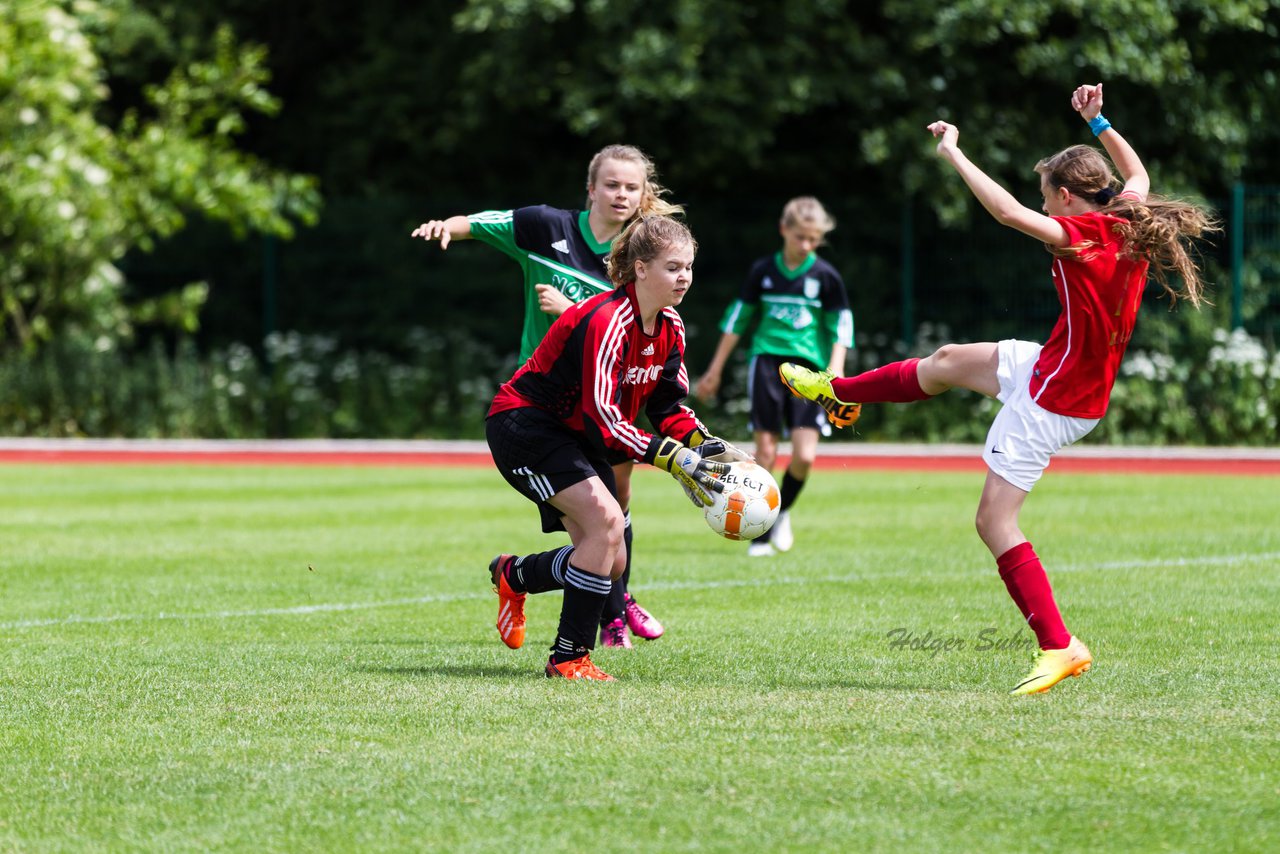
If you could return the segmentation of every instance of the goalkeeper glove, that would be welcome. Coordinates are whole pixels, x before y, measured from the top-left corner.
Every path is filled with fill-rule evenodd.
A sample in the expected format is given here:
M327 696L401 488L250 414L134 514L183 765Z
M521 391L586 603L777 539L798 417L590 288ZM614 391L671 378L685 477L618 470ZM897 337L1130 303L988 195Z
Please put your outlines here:
M726 463L743 461L754 462L753 457L735 446L720 438L711 435L696 427L686 439L686 443L690 448L695 449L703 459L713 461Z
M657 446L652 463L671 474L681 485L695 505L701 507L709 506L713 500L712 493L724 491L724 484L715 478L729 470L728 463L704 460L697 452L668 437L663 437Z

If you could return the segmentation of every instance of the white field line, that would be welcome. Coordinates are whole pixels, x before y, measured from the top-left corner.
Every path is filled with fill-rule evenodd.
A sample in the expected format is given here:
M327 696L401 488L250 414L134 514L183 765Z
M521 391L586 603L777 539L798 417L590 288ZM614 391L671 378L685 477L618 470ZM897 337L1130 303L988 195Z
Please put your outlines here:
M424 596L369 602L316 604L274 608L185 613L124 614L95 616L72 615L67 617L20 620L0 623L0 632L46 627L141 622L216 620L278 616L302 616L322 613L355 611L487 599L492 594L479 592L452 594L429 594ZM876 578L894 577L901 574L890 570L821 577L765 577L696 582L657 582L643 585L645 590L709 590L735 588L845 584ZM1049 573L1101 570L1153 569L1198 566L1235 565L1252 562L1272 562L1280 560L1280 551L1199 557L1098 563L1052 565Z

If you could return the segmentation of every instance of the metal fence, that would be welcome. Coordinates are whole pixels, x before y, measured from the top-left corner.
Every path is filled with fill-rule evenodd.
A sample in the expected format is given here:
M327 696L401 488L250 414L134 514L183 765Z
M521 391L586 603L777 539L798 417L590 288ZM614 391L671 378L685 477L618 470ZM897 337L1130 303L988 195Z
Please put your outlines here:
M257 343L269 332L283 330L328 335L352 346L391 348L412 328L439 329L484 341L501 354L516 347L521 309L518 274L510 260L483 246L457 244L445 253L409 239L408 231L424 218L481 209L476 200L384 198L329 200L320 224L288 242L233 239L214 226L202 225L152 254L131 256L124 267L134 289L145 295L199 278L212 285L202 335L207 341ZM1045 339L1059 307L1049 282L1049 257L1024 236L999 225L975 206L969 222L959 228L943 228L922 200L898 199L882 216L870 220L832 194L829 206L840 222L823 253L843 272L852 295L859 347L912 347L922 331L951 340ZM1280 187L1239 186L1219 209L1225 230L1206 248L1204 263L1217 325L1244 328L1274 349L1280 334ZM752 259L779 249L776 222L781 203L709 199L690 204L689 220L700 242L696 287L681 309L690 330L691 363L700 365L715 347L719 314L736 293Z
M941 324L971 340L992 340L1011 335L1042 341L1057 316L1058 306L1048 282L1048 259L1028 246L1026 238L980 214L962 230L943 229L927 214L909 208L902 218L899 337L910 344L922 324ZM1202 262L1211 295L1224 324L1244 329L1274 349L1280 337L1280 187L1236 185L1228 202L1214 204L1224 229L1202 247ZM1147 295L1154 300L1160 290L1153 285Z
M1238 183L1233 190L1226 236L1230 244L1231 297L1231 320L1233 328L1244 328L1274 346L1280 329L1280 186L1248 186Z

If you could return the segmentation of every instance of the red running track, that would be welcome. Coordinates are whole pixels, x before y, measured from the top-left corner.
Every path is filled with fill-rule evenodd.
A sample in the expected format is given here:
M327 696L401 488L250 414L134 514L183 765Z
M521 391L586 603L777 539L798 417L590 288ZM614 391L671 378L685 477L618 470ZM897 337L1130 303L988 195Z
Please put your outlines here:
M139 443L131 447L79 446L73 441L26 446L0 445L0 464L128 464L264 466L268 465L380 467L430 466L489 467L493 463L482 445L464 449L378 450L375 443L361 443L360 449L345 449L339 441L325 447L296 448L282 442L277 450L262 446L270 443L254 443L256 447L244 448L199 442L200 447L165 448L162 444ZM1270 448L1254 452L1246 449L1171 449L1166 452L1126 449L1089 448L1087 454L1070 450L1054 457L1050 470L1058 472L1280 476L1280 452ZM820 449L817 467L826 470L954 471L984 472L979 448L948 447L934 455L928 446L908 447L910 452L897 453L869 446L864 453L855 448ZM447 446L465 443L438 443Z

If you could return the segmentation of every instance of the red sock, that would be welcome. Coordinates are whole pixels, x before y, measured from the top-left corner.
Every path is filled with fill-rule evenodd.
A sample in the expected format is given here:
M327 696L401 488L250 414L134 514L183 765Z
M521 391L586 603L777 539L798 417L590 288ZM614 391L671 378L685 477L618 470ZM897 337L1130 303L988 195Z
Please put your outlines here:
M1040 560L1029 542L1025 542L1010 549L997 558L999 573L1015 603L1019 608L1036 636L1041 649L1062 649L1069 645L1070 638L1054 599L1052 590Z
M847 402L866 403L911 402L927 399L932 396L922 390L917 375L918 357L889 364L853 377L833 379L832 387L838 399Z

